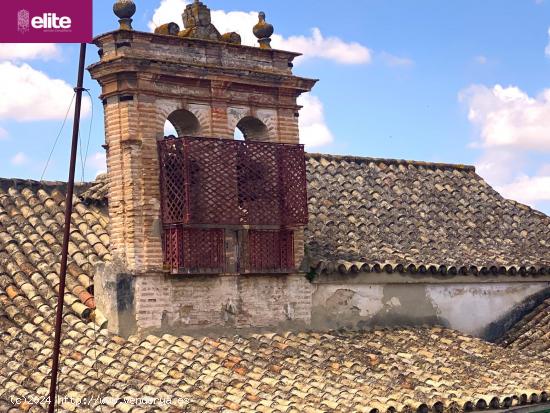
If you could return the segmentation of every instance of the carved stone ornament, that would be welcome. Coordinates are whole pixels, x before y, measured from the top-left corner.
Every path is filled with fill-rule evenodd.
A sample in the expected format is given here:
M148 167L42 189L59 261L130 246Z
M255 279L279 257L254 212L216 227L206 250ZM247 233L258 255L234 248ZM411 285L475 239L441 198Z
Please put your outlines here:
M136 6L133 0L117 0L113 6L113 11L115 15L119 18L120 25L119 30L133 30L132 25L132 18L136 11Z
M253 33L258 39L259 45L260 43L260 48L267 49L271 49L270 42L271 44L271 38L270 38L274 31L273 25L266 22L265 17L266 17L264 12L260 12L258 16L259 20L257 24L253 28Z

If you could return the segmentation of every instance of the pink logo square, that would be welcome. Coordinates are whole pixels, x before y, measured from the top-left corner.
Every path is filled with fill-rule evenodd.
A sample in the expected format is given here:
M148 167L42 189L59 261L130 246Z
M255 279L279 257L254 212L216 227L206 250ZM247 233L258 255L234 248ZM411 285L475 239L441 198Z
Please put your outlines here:
M9 0L2 3L0 17L0 43L87 43L92 41L92 0Z

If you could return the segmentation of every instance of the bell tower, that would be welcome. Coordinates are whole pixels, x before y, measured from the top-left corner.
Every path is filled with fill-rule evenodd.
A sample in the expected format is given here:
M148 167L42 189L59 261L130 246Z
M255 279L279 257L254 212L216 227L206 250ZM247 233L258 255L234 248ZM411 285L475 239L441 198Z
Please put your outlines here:
M300 54L269 48L273 29L262 12L253 31L259 39L259 47L242 46L237 32L220 34L211 22L209 9L199 1L187 5L182 15L184 28L173 22L162 24L153 34L132 30L132 17L136 9L132 0L117 0L113 10L120 20L120 29L95 37L100 60L88 68L92 76L101 86L105 120L105 140L109 181L109 205L111 250L115 260L97 273L94 282L98 305L108 315L110 331L123 334L147 330L167 331L212 328L275 327L309 323L311 306L311 288L299 268L304 255L303 228L308 219L303 147L299 143L297 96L313 88L316 80L293 76L291 61ZM165 136L166 121L174 127L176 134ZM237 128L245 140L234 139Z

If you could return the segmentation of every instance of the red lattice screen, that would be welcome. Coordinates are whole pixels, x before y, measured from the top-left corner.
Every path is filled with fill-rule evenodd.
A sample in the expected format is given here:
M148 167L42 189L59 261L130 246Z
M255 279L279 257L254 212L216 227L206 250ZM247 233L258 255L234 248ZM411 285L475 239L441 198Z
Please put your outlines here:
M248 238L248 263L247 270L261 272L271 271L294 270L294 255L293 232L289 230L250 230Z
M224 240L224 233L223 229L208 229L186 228L179 226L172 226L164 228L164 244L165 264L168 265L172 272L223 272L225 267Z
M305 157L303 145L287 145L284 150L279 150L279 166L281 182L281 191L284 195L282 198L282 220L283 225L307 224L308 220Z
M161 177L162 215L164 227L164 244L165 262L172 272L186 273L221 272L225 270L224 249L224 229L195 228L204 225L212 226L245 225L255 227L249 230L247 240L243 247L239 268L251 272L285 271L294 269L293 231L287 229L267 230L256 227L261 225L288 227L306 225L308 216L307 211L306 176L303 145L280 144L229 140L213 138L185 137L164 139L158 141Z
M164 141L162 146L158 147L163 149L159 151L160 163L163 221L165 224L174 223L182 223L189 219L187 215L189 208L189 201L187 197L188 193L185 188L187 181L184 174L186 170L185 165L185 160L184 145L182 140L172 139Z
M212 138L187 137L158 140L161 178L163 224L259 225L306 225L308 216L307 211L306 177L303 145L280 144L231 140Z

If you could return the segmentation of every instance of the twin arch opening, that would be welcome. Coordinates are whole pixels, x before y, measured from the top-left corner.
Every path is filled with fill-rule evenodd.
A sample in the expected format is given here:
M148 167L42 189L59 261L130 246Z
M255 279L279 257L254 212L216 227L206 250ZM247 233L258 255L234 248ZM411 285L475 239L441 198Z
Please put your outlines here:
M164 136L201 136L201 125L199 119L190 111L184 109L180 109L171 113L166 120L164 127ZM248 139L258 141L269 141L269 132L267 126L260 120L252 116L245 116L236 125L234 133L234 139L239 140L244 140Z

